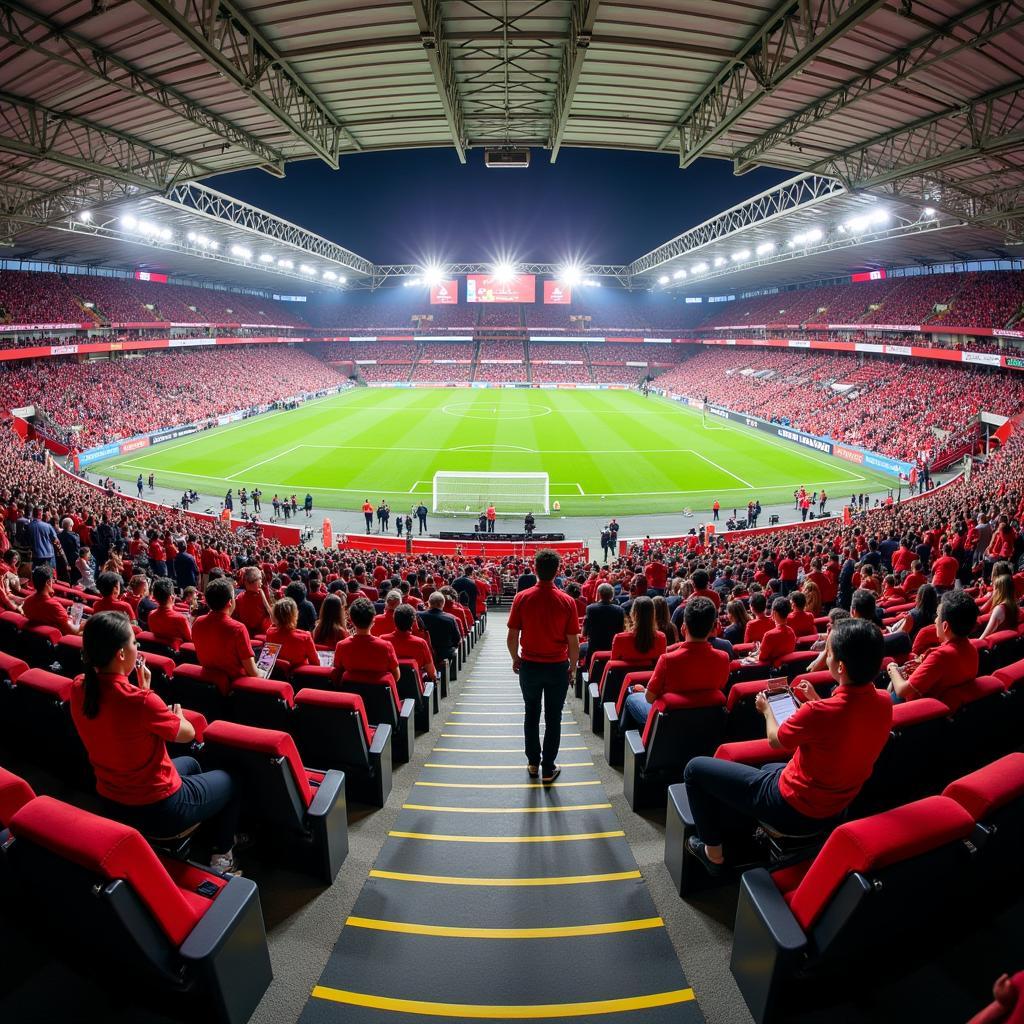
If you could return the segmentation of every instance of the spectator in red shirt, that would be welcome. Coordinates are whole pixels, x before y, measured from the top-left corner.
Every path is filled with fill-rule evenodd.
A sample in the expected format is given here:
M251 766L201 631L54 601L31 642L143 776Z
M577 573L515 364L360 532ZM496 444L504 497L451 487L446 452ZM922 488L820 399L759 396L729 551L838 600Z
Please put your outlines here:
M171 837L200 822L211 851L210 866L223 873L237 870L232 848L239 807L232 778L221 769L203 773L197 761L190 757L169 758L166 743L189 743L196 733L177 703L170 707L150 689L151 673L139 658L134 633L127 618L118 612L101 612L90 617L83 632L84 674L75 680L70 695L71 716L94 769L97 791L109 815L138 829L146 836Z
M795 560L793 551L787 551L785 557L781 559L778 565L778 577L781 583L780 594L784 597L796 589L799 567L799 563Z
M298 629L298 607L291 598L285 597L276 602L273 609L274 624L266 631L266 642L280 644L279 660L287 662L292 670L306 665L319 666L319 657L312 637L309 632Z
M953 555L951 546L947 543L943 548L943 554L932 565L932 584L940 595L951 589L954 585L959 571L959 562Z
M209 612L196 620L192 628L193 640L199 662L203 667L222 672L231 679L258 675L248 631L244 625L231 617L235 606L235 590L231 581L225 578L215 578L206 586L205 599Z
M902 584L902 588L909 598L913 598L921 586L928 582L927 578L922 571L922 564L919 560L915 560L912 564L911 570L904 578Z
M717 623L717 613L711 601L705 598L691 598L687 603L683 624L685 641L658 659L651 678L645 687L637 684L626 699L623 729L644 729L651 706L665 693L681 693L699 690L724 690L729 675L730 659L726 653L712 647L708 640Z
M644 570L648 588L648 595L652 597L664 595L669 572L660 554L654 554Z
M579 626L575 603L568 595L556 589L553 582L560 566L560 556L552 550L543 549L534 556L537 584L516 594L508 619L507 647L511 657L513 673L518 674L525 705L524 731L528 774L532 777L540 776L543 783L552 783L561 772L555 760L560 745L562 712L569 683L575 676L579 653ZM545 733L542 749L539 732L542 705L545 719Z
M79 635L82 627L74 625L70 622L64 605L54 597L54 590L51 570L46 564L35 568L32 573L32 581L34 592L24 600L21 611L31 625L43 625L55 627L64 635Z
M901 668L893 663L888 666L892 699L896 703L928 696L942 700L944 693L977 677L979 655L969 638L977 623L978 609L973 599L961 589L945 593L940 603L936 623L939 645L929 650L908 677Z
M336 645L334 661L335 676L340 678L343 673L355 673L373 675L391 674L397 682L399 675L398 661L391 643L371 634L375 613L373 604L366 597L359 597L349 608L349 614L356 633Z
M390 642L398 659L415 661L422 679L429 681L436 681L436 671L430 645L426 640L414 635L412 631L416 621L416 612L409 604L400 604L393 613L394 631L383 636L383 640Z
M271 627L272 614L269 602L263 588L263 578L261 570L253 565L242 570L241 579L243 592L236 597L233 617L244 625L251 636L262 635Z
M321 605L316 626L313 632L314 643L333 649L343 639L350 635L349 628L347 603L336 593L329 593L324 599Z
M764 634L756 655L743 660L745 664L763 664L768 666L777 667L783 657L795 651L797 636L787 621L792 610L792 606L788 598L778 597L773 600L771 615L773 627Z
M385 598L385 607L382 613L375 616L371 628L371 636L383 636L394 631L394 612L402 603L402 593L398 590L389 590Z
M790 596L792 610L787 622L797 638L817 635L817 628L815 624L815 616L806 611L807 599L806 594L801 591L794 591Z
M767 599L764 593L754 593L750 599L750 607L755 616L746 623L743 639L743 643L760 643L766 633L773 628L774 624L770 616L766 615L767 607Z
M795 688L802 705L779 726L764 692L757 697L756 706L765 719L768 742L772 748L793 753L789 762L756 768L709 757L696 757L687 764L684 779L697 833L688 840L687 848L713 875L722 872L722 821L735 813L761 821L783 833L802 834L827 830L843 813L862 788L888 738L892 721L892 705L873 684L882 662L882 635L875 624L850 618L835 623L828 640L827 667L838 686L831 697L822 700L807 681Z
M121 600L122 586L122 578L117 574L110 572L102 572L98 577L96 583L101 596L95 603L93 607L93 612L116 611L124 614L133 622L137 620L135 610L129 602Z
M642 596L636 598L627 617L627 625L632 626L629 630L616 634L612 641L611 660L648 664L657 660L666 651L667 643L665 635L658 630L656 625L654 603L650 597Z
M150 612L148 620L149 630L160 640L177 651L182 643L191 642L192 638L188 616L174 609L174 589L172 581L166 578L155 580L153 587L153 596L157 603L157 608Z

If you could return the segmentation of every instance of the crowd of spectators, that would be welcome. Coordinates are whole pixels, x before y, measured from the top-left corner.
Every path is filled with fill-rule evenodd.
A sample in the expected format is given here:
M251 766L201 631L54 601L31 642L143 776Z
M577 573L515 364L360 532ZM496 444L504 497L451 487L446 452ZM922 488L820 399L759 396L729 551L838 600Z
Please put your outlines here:
M516 360L525 361L526 355L523 341L507 341L497 340L495 341L482 341L479 346L478 360L500 359L505 360Z
M530 367L530 380L535 383L591 383L592 379L589 367L583 363L561 364L563 365L533 361Z
M143 357L94 360L80 363L60 357L15 364L0 377L0 409L34 404L58 430L61 439L80 449L167 426L213 418L221 414L283 399L304 392L314 392L344 384L344 376L302 350L284 346L240 346L219 349L173 350Z
M15 271L0 271L0 322L20 324L47 323L88 323L99 320L83 307L63 276L53 273L30 273Z

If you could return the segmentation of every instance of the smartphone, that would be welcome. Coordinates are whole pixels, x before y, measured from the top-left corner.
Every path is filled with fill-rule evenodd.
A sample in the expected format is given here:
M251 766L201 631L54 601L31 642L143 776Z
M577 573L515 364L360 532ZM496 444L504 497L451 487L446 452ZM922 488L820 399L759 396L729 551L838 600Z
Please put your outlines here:
M768 703L771 707L777 723L780 727L797 709L797 704L789 688L769 692L767 696Z

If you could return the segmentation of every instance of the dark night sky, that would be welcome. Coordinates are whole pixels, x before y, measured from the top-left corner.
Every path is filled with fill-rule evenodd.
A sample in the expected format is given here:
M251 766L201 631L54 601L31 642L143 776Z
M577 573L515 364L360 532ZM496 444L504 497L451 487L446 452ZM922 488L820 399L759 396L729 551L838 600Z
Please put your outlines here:
M316 232L375 262L423 262L430 259L480 261L502 256L542 262L627 262L709 217L791 176L785 173L761 169L736 178L728 161L701 160L685 171L679 169L677 154L654 154L564 148L553 166L544 151L534 151L529 170L486 170L481 150L470 151L466 167L459 164L453 150L424 150L345 156L337 173L316 159L289 165L282 181L256 170L208 179L208 185Z

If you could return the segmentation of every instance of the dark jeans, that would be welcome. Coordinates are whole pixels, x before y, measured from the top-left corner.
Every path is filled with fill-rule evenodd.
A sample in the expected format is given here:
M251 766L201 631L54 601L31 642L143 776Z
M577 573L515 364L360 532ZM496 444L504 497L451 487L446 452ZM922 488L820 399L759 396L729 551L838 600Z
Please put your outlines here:
M722 841L722 821L741 816L756 819L785 834L805 834L826 828L832 819L814 819L801 814L790 806L779 792L778 779L785 764L771 764L758 768L708 757L696 757L685 768L684 779L698 837L707 845L718 846Z
M372 529L372 524L373 518L372 513L364 513L367 534L371 533Z
M164 838L175 836L195 824L203 822L200 832L213 853L225 853L233 847L239 810L236 788L229 774L221 770L203 772L195 758L185 756L172 759L183 783L174 794L156 803L138 807L106 801L112 817L136 828L146 836Z
M529 765L542 765L543 774L548 774L553 770L559 749L561 736L561 718L569 683L568 662L546 663L524 661L520 662L519 681L525 704L524 732L526 756ZM542 752L539 729L543 701L545 732Z

